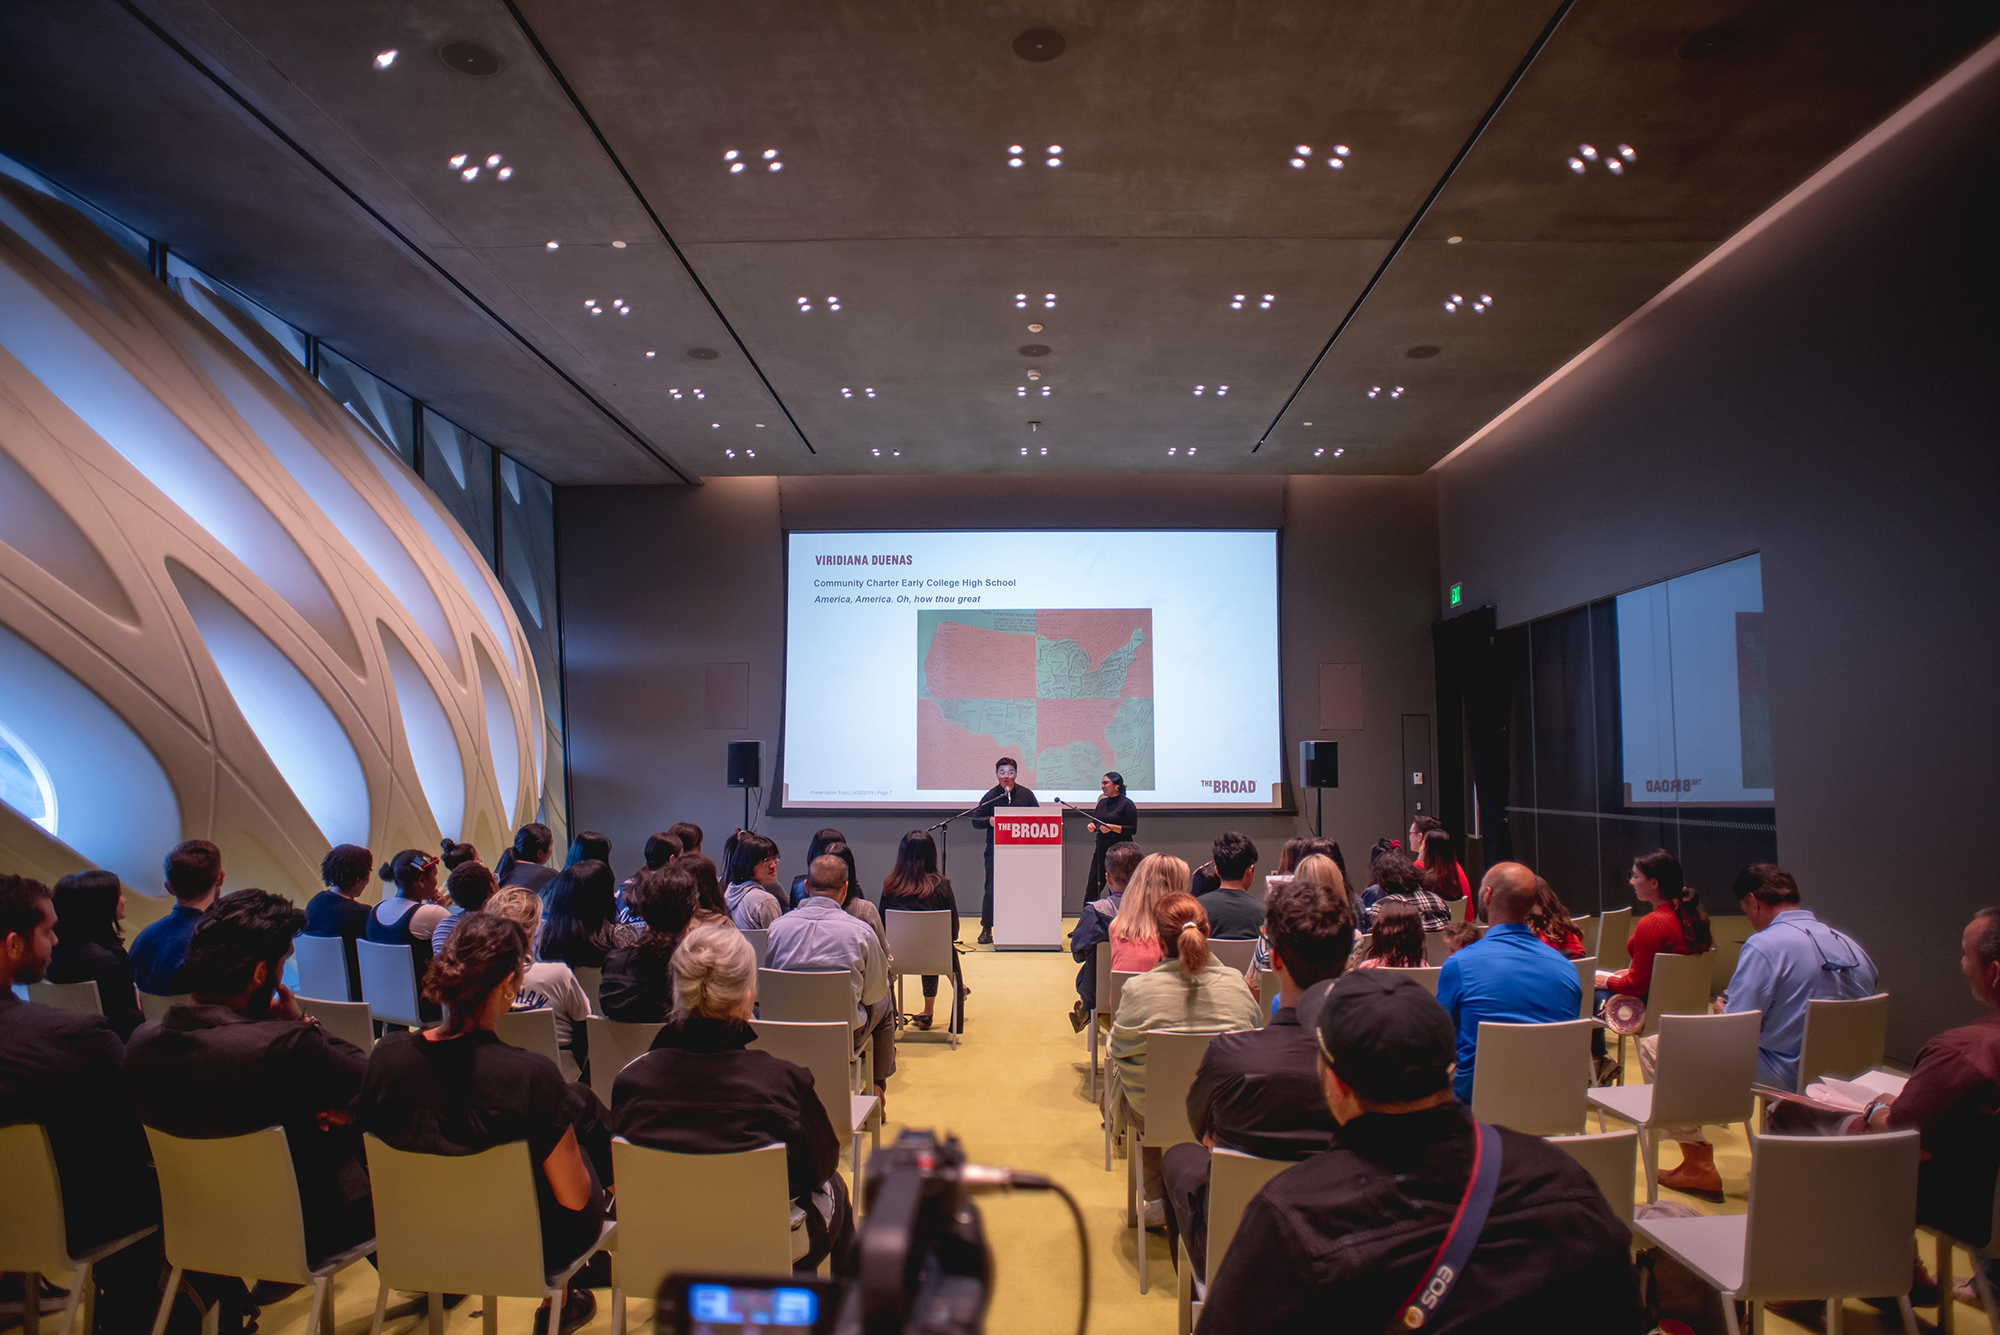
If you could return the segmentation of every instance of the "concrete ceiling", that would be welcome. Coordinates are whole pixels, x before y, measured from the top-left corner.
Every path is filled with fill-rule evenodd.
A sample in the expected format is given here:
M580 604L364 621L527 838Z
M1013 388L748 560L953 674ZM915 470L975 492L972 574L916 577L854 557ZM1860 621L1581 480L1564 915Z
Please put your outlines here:
M0 147L143 230L560 483L654 482L732 473L1307 472L1421 472L2000 26L1995 5L1964 0L1702 0L1661 8L1597 0L1299 0L1198 4L1047 0L1039 10L977 1L539 0L39 0L0 8ZM1583 143L1637 155L1622 174L1567 163ZM439 52L469 42L498 61L492 74L461 73ZM1014 39L1037 28L1063 35L1058 58L1022 59ZM449 160L508 165L464 181Z

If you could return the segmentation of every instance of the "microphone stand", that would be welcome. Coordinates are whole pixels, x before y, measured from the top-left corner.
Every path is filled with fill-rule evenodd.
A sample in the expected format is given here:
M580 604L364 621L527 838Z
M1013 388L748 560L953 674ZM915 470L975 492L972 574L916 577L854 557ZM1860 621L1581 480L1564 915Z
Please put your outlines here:
M949 829L952 822L962 818L972 817L992 804L985 802L981 802L966 810L944 818L931 826L926 828L926 832L943 831L943 847L940 874L948 879Z

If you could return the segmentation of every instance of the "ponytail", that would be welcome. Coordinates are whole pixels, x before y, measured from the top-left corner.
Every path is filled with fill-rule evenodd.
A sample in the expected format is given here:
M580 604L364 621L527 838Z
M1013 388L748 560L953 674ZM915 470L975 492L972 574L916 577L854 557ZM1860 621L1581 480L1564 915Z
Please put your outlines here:
M1709 917L1700 905L1698 891L1688 886L1674 902L1674 907L1690 952L1698 955L1713 948L1713 938Z
M522 860L539 861L546 856L553 843L552 833L545 824L530 823L520 827L511 846L501 854L494 868L496 880L504 885L515 866Z
M1182 972L1190 976L1206 969L1210 959L1208 940L1210 925L1207 915L1197 899L1189 893L1181 892L1162 897L1155 907L1155 924L1163 949L1177 955Z

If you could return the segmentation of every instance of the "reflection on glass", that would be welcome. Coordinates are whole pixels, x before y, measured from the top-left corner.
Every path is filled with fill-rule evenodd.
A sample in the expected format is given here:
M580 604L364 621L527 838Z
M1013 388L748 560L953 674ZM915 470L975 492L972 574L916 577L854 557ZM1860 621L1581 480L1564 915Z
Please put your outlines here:
M414 404L412 399L354 363L321 346L319 357L319 378L336 400L341 402L381 443L411 468L415 468Z
M187 297L186 287L179 280L199 286L244 314L262 328L302 367L307 363L307 339L305 334L246 296L182 260L179 256L169 252L167 268L169 280ZM255 360L262 361L262 355L235 330L197 303L193 303L200 313Z
M543 776L543 797L539 819L554 825L562 815L562 702L555 576L554 492L549 483L504 455L501 461L501 522L502 582L527 638L540 686L546 727L533 738L534 766Z
M4 727L0 725L0 800L52 835L57 834L57 809L54 789L46 770L28 747Z
M484 442L427 409L423 413L425 481L455 519L489 567L494 562L493 450Z

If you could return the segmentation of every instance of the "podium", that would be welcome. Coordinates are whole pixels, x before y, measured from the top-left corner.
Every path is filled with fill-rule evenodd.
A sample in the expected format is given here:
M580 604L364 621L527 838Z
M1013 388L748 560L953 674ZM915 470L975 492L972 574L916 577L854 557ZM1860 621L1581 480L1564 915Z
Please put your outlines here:
M994 840L994 901L993 942L996 950L1053 950L1062 948L1062 824L1060 808L1039 808L1030 810L996 809L992 817Z

